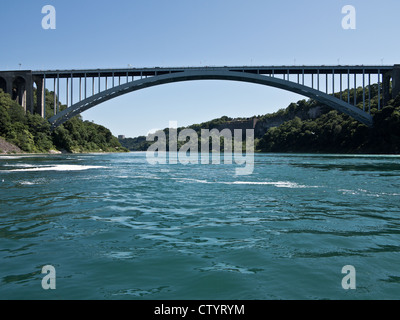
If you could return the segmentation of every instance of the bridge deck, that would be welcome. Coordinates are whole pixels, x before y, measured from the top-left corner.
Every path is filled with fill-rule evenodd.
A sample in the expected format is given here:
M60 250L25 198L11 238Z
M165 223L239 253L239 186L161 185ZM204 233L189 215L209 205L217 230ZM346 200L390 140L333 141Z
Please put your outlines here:
M76 69L68 70L40 70L31 72L33 75L41 77L45 75L47 79L59 78L110 77L124 77L153 76L188 71L193 70L200 71L204 71L208 70L213 71L231 71L242 72L265 75L269 75L273 74L277 75L318 74L324 75L338 74L374 74L383 73L387 71L393 70L393 66L379 66L350 65L346 66L250 66L230 66L218 67L214 66L196 67L164 67L142 68L103 69L84 69L80 70Z

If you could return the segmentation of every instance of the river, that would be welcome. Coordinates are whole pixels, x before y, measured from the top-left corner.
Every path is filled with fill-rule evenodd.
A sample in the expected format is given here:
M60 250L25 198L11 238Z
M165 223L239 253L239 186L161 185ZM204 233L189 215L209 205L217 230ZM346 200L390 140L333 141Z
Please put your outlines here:
M106 154L0 156L0 299L258 299L399 299L400 292L400 156L353 155L271 154L255 154L253 174L243 176L235 175L236 164L149 164L144 153ZM55 289L44 290L42 268L48 265L53 266ZM344 266L354 266L354 273L341 273ZM347 279L356 289L344 288L343 281Z

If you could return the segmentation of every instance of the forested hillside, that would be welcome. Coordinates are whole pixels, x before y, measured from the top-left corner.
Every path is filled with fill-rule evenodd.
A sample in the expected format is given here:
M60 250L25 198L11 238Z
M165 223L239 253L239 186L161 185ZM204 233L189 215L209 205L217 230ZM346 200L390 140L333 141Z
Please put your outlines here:
M81 152L114 152L127 151L112 134L107 128L87 121L83 121L80 116L75 117L56 129L54 132L51 131L49 122L36 114L25 113L21 106L11 99L11 97L0 89L0 137L20 148L23 152L32 153L44 153L52 151ZM46 91L46 102L48 107L45 115L49 118L52 114L54 97L52 92ZM62 110L66 106L61 106Z
M282 152L343 153L381 153L396 154L400 153L400 96L389 101L386 107L378 111L378 86L374 84L364 92L366 97L371 96L371 113L374 118L374 127L370 128L352 118L314 100L301 100L296 103L292 103L286 108L270 114L254 116L256 120L255 131L255 149L260 152ZM199 124L188 126L200 134L200 129L229 128L236 121L248 120L252 118L234 119L224 116L223 117ZM147 141L145 136L120 140L121 144L132 151L145 151L153 143ZM353 89L349 92L335 93L336 98L350 99L350 103L354 105L354 97L358 103L356 107L363 108L363 88L357 88L355 98ZM168 129L163 130L168 138ZM384 101L380 100L381 106ZM365 107L369 108L368 102ZM183 128L178 128L178 132Z
M390 100L387 106L379 111L377 110L378 102L377 96L373 95L371 107L371 113L374 117L374 126L370 128L348 116L331 109L324 113L319 117L315 119L302 119L295 117L276 127L269 128L265 134L260 140L257 145L258 150L264 152L300 152L353 153L396 154L400 153L400 95L395 99ZM358 93L358 101L362 101L362 91ZM312 104L312 101L307 101L306 104ZM361 103L357 106L362 107Z

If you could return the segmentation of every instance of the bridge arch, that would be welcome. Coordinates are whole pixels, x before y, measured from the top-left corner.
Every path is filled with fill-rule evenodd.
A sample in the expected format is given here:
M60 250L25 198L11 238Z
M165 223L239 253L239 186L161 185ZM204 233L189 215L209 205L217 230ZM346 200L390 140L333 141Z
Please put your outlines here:
M0 89L4 90L2 91L6 93L7 93L7 83L5 79L1 77L0 78Z
M358 108L330 95L309 87L290 81L268 76L243 72L224 70L187 70L185 71L153 76L148 78L132 81L101 92L79 102L60 112L49 119L53 129L75 116L99 104L125 94L135 91L151 87L170 83L199 80L220 80L237 81L269 86L299 94L313 99L351 116L357 120L369 126L373 124L372 116L364 112Z

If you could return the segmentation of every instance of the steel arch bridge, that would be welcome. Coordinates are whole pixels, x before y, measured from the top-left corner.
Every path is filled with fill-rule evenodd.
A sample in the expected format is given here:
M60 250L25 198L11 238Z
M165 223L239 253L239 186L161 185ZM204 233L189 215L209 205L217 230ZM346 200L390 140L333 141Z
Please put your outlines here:
M17 92L21 91L20 100L25 103L25 109L45 116L46 101L43 97L46 89L54 89L54 116L49 119L53 129L75 116L97 105L109 100L128 93L150 87L171 83L199 80L218 80L237 81L269 86L299 94L313 99L344 113L369 126L373 126L373 119L371 115L371 92L370 88L372 83L377 84L378 96L378 110L390 100L390 87L392 83L392 96L396 96L400 91L400 65L392 66L306 66L214 67L148 68L69 70L28 71L0 72L0 83L5 90L9 92L12 85L8 79L12 79L13 73L18 76L25 89L31 87L35 82L37 89L37 110L33 110L33 94L17 88ZM61 95L66 101L67 109L60 111L60 99ZM362 87L362 101L357 101L356 90Z

